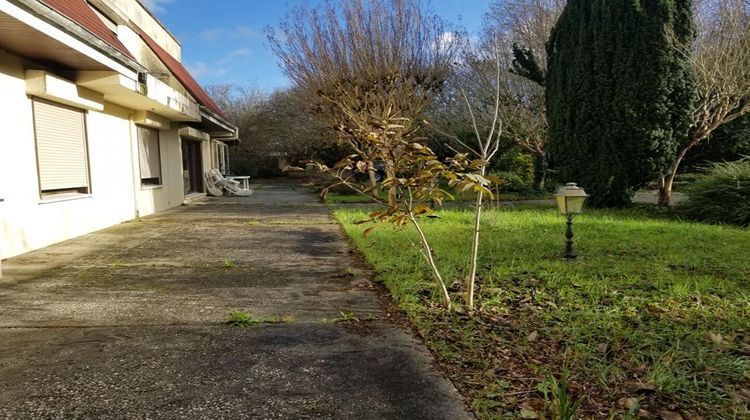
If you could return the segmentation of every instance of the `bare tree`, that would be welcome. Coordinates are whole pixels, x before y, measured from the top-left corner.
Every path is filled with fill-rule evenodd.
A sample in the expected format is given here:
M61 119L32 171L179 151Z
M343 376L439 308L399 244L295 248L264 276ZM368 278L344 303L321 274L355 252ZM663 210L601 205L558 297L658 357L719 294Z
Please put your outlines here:
M697 145L707 140L717 128L740 117L750 111L750 3L746 0L696 0L694 4L694 14L697 36L692 46L688 49L675 44L679 51L689 58L696 77L696 87L697 101L693 115L692 123L685 141L679 145L674 160L666 175L661 178L659 184L659 205L670 205L674 180L681 163L688 152Z
M280 90L268 95L256 88L229 84L209 86L207 89L232 121L240 127L240 143L232 145L233 150L230 156L232 167L244 174L278 174L284 161L295 162L299 160L316 158L329 162L338 161L343 155L336 145L334 132L315 118L311 113L303 96L293 89Z
M501 117L504 122L504 134L512 139L520 148L534 156L536 161L535 187L539 190L544 190L548 166L548 158L546 153L547 131L544 84L546 75L546 43L553 27L566 4L566 0L517 0L499 1L492 3L485 17L485 31L482 49L509 51L500 57L505 73L502 77L502 105L500 109Z
M267 95L261 90L254 86L242 86L235 84L219 84L208 86L206 90L233 123L237 124L255 112L260 104L264 101Z
M398 148L402 140L415 139L421 126L421 115L449 73L455 45L454 38L443 21L428 11L421 0L351 0L340 3L327 3L318 10L304 6L297 9L282 22L278 31L268 29L270 43L286 73L298 87L307 93L318 116L339 132L341 138L366 162L372 185L371 190L375 190L374 162L382 161L385 165L390 205L396 205L396 186L392 181L398 177Z
M498 184L500 180L486 174L487 168L501 147L503 123L500 118L505 100L506 64L503 60L503 52L500 42L496 39L492 43L493 48L489 51L474 52L469 48L464 61L465 69L460 78L461 83L459 87L462 104L470 119L473 137L470 141L465 141L456 134L444 133L469 152L476 159L472 166L477 169L475 174L467 174L460 178L452 179L448 184L460 192L470 189L476 193L474 219L470 260L470 266L465 285L467 306L471 309L475 307L474 299L482 213L485 194L492 198L492 194L488 188L493 183ZM492 92L489 110L487 98L479 94L477 87L483 93ZM488 66L494 70L492 77L488 80ZM472 90L473 95L467 94L467 88Z
M566 0L496 0L491 5L485 17L485 24L491 33L489 39L497 37L511 41L514 46L514 71L525 76L532 76L529 79L543 85L543 78L546 71L546 44L551 32L567 2ZM541 79L533 76L534 69L524 66L530 64L537 67L541 73Z

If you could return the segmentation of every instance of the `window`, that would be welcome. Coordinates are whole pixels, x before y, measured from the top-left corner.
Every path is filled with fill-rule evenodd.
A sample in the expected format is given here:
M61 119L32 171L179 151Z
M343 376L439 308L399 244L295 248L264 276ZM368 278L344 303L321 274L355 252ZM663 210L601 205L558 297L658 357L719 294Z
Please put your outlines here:
M75 193L82 194L89 194L90 188L85 119L84 111L74 108L37 99L32 100L40 192L43 197L50 195Z
M159 140L159 132L155 129L141 126L137 126L137 130L139 149L140 173L142 186L157 186L161 185L161 166Z

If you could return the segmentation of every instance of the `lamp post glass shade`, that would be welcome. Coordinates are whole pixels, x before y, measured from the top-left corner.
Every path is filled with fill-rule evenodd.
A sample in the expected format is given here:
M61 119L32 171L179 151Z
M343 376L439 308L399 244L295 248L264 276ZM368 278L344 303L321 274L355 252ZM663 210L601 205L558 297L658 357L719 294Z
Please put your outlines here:
M572 215L579 214L581 211L587 195L583 189L579 187L574 183L568 183L564 186L559 188L555 195L557 205L559 210L562 215Z

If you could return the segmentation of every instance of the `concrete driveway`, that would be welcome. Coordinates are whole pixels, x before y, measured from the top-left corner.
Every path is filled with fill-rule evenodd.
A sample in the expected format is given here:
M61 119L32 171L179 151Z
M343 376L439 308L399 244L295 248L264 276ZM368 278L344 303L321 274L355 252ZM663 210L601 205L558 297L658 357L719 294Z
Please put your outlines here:
M453 386L433 368L430 355L409 330L389 321L386 301L370 281L325 207L304 189L288 182L278 181L256 185L256 194L247 198L211 198L3 261L4 278L0 281L0 418L351 418L458 419L471 417ZM221 324L230 310L242 310L268 322L245 329ZM336 322L343 313L362 322Z

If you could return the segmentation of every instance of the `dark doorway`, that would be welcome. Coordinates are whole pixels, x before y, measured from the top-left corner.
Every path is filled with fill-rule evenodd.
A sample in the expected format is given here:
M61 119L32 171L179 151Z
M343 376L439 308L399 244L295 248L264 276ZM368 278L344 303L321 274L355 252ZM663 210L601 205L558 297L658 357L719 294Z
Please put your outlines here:
M201 193L204 191L203 180L203 170L201 150L201 142L188 140L183 138L181 142L184 189L184 194Z

